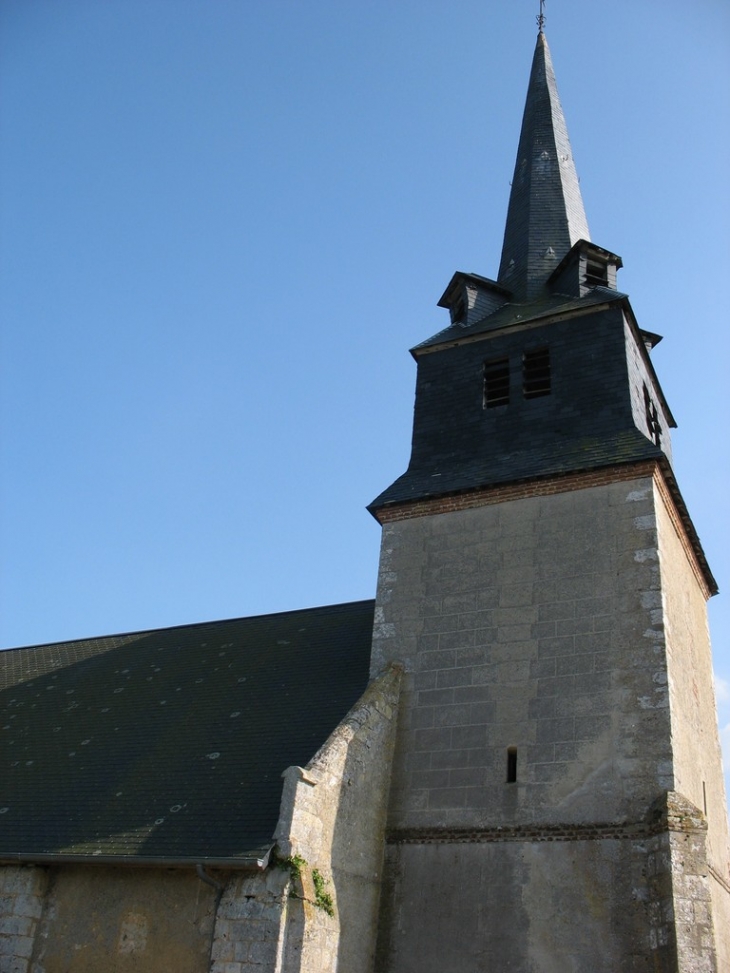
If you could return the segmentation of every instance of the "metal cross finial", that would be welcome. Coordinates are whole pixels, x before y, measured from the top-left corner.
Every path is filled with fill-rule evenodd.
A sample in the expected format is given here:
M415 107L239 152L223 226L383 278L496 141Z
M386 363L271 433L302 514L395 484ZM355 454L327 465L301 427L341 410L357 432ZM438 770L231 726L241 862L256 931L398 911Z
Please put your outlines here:
M545 18L544 12L545 0L540 0L540 12L536 19L539 30L539 34L544 32Z

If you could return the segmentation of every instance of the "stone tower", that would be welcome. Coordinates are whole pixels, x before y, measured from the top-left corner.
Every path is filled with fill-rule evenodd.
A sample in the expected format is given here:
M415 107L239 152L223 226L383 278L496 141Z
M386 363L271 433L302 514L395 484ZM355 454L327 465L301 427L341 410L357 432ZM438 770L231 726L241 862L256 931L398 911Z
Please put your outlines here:
M615 279L622 259L591 242L546 39L541 31L534 54L497 280L456 272L439 303L451 314L448 328L413 349L418 369L411 461L408 470L370 505L383 528L372 672L397 659L406 670L388 818L385 884L376 970L380 973L536 973L730 970L730 883L727 824L705 607L716 586L672 472L669 429L675 424L651 363L651 349L661 338L641 329Z

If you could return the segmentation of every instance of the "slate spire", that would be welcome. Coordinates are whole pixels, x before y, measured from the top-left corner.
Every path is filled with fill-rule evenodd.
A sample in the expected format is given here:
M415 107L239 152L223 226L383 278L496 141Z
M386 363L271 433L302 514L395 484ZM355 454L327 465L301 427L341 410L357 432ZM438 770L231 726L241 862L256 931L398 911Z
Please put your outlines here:
M542 29L538 35L531 71L511 192L498 280L519 299L533 298L541 292L549 276L573 245L580 239L590 240L583 203L547 41Z

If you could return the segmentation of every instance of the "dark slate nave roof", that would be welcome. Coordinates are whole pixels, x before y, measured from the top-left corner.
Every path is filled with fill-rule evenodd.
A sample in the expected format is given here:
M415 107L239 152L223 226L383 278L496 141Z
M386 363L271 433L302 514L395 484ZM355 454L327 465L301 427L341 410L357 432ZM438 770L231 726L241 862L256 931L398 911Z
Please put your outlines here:
M283 772L288 766L306 764L363 692L367 684L374 606L371 600L340 605L0 652L0 859L40 860L47 856L93 856L177 862L245 861L265 856L278 819Z

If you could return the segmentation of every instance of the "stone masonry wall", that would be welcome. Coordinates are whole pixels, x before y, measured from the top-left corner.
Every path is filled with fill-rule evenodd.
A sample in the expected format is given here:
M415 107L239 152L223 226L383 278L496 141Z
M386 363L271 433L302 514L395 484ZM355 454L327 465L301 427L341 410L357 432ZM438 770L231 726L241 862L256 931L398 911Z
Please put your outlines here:
M506 970L526 973L677 973L671 927L671 879L669 854L662 854L662 836L607 838L526 841L393 842L388 848L388 874L382 920L383 926L375 973L444 973L501 973Z
M711 885L707 857L707 823L701 811L676 792L670 792L667 797L665 814L669 839L669 853L671 864L672 902L672 932L676 948L678 973L719 973L727 968L722 960L718 961L715 940L715 931L725 938L724 931L716 929L718 917L713 909Z
M705 597L691 568L685 544L671 516L671 502L658 483L655 487L656 499L659 565L662 599L655 609L663 614L668 668L667 672L674 762L675 789L704 814L707 822L707 857L704 864L705 874L709 871L719 969L730 969L730 839L728 835L728 817L717 723L712 662ZM694 929L700 928L695 916L691 924Z
M288 872L277 869L271 869L264 873L231 876L218 906L211 958L210 973L280 973L290 884Z
M208 973L216 891L200 880L193 869L138 868L67 864L48 868L48 883L29 973L156 973L162 970L173 970L177 973Z
M47 876L45 869L28 866L0 866L0 973L28 973L38 922L42 912Z
M400 659L405 669L388 823L387 896L382 913L377 973L493 970L677 972L677 945L661 924L674 931L675 890L681 899L668 837L647 825L647 815L659 797L675 788L666 637L654 479L639 470L632 481L623 470L614 482L574 481L563 492L519 497L459 510L391 520L385 521L375 621L373 666ZM508 781L508 752L516 752L516 780Z
M97 973L102 969L108 973L155 973L162 969L175 969L176 973L208 973L214 906L214 891L202 883L191 870L116 868L67 864L47 867L19 866L0 866L0 973Z
M599 822L641 818L658 793L673 787L663 626L656 609L660 593L652 479L648 477L384 524L374 637L373 666L400 659L406 668L389 817L389 828L507 825L532 822ZM517 750L517 782L506 784L507 750Z

